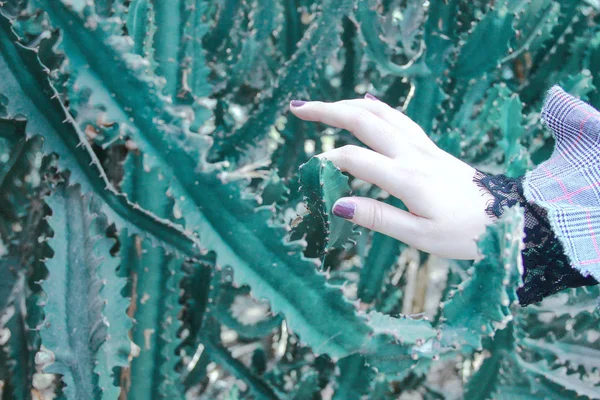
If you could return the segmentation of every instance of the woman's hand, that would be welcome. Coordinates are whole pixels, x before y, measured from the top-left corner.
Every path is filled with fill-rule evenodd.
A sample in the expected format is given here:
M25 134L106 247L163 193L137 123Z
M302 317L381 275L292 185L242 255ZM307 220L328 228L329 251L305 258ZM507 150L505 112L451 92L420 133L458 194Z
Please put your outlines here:
M364 99L347 100L331 103L293 100L290 106L292 113L303 120L320 122L349 131L371 149L348 145L318 155L331 161L342 170L364 181L374 184L402 201L408 207L408 212L370 198L356 197L341 198L334 205L333 214L348 219L359 225L393 237L418 249L444 257L458 259L476 259L478 255L475 239L485 231L485 226L494 221L485 213L486 203L493 197L488 193L482 193L473 181L475 169L437 147L417 124L401 113L367 93Z

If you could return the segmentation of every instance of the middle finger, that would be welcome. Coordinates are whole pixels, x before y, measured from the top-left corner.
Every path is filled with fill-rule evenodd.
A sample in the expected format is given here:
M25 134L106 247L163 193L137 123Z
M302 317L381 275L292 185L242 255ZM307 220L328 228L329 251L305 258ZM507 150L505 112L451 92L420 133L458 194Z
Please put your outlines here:
M393 158L401 155L403 147L403 141L401 135L398 135L392 125L365 109L350 106L345 104L311 101L298 106L291 106L291 111L298 117L304 120L310 121L321 122L336 127L348 130L362 142L374 150L386 156Z
M396 197L404 201L406 205L410 204L415 191L414 182L406 172L401 164L383 155L368 149L351 145L343 146L320 154L316 157L327 159L334 163L337 167L359 179L375 185Z

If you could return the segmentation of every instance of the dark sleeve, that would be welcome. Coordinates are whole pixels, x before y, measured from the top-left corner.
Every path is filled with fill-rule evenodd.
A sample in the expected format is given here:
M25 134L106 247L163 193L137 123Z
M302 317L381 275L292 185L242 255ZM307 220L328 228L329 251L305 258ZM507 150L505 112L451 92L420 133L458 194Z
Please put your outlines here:
M486 209L486 214L497 218L501 216L505 206L511 207L519 203L524 209L525 229L524 248L522 252L524 286L517 290L519 301L522 306L537 302L548 296L567 288L595 285L599 283L591 276L585 277L576 269L570 265L562 245L556 236L552 229L545 209L532 202L527 202L523 193L523 177L511 178L504 175L493 175L477 170L473 180L481 189L490 192L494 198L489 202Z

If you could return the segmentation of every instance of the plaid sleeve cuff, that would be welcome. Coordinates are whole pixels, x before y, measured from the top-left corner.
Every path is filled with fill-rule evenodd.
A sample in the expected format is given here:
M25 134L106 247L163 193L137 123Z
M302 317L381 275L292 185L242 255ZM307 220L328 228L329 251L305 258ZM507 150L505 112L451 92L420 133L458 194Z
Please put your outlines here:
M517 289L518 302L524 306L540 301L546 297L568 288L572 288L599 284L592 276L583 277L580 272L572 268L563 247L551 227L547 217L547 211L537 204L527 201L523 194L523 177L512 178L502 174L495 175L476 170L473 179L474 183L482 190L492 195L493 199L487 204L486 213L494 218L500 218L506 209L518 205L522 207L524 215L524 245L521 252L523 269L522 273L523 285Z
M542 121L551 130L556 142L552 156L533 170L527 173L523 183L524 195L527 201L535 203L545 209L552 228L562 245L571 266L579 271L585 277L591 276L600 282L600 113L588 104L570 95L558 86L554 86L548 93L542 112Z

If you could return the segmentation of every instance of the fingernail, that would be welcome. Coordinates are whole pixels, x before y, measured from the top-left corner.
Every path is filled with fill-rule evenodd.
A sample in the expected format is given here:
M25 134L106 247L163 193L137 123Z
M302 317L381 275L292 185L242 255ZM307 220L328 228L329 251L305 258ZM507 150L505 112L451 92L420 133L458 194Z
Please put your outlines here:
M379 101L379 99L370 93L367 92L365 95L365 98L370 100Z
M355 203L348 201L339 201L334 205L333 210L333 214L339 217L346 219L352 219L355 213L356 205Z
M299 107L305 104L306 102L307 101L299 100L292 100L291 102L291 106L294 107Z

